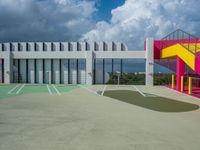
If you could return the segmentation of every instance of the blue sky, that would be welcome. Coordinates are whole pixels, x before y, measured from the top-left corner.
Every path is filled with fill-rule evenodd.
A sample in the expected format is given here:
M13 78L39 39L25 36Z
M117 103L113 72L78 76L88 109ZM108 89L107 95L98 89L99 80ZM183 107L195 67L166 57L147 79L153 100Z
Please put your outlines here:
M112 16L111 15L111 10L117 7L122 5L125 1L126 0L101 0L98 5L97 8L98 6L97 18L96 18L98 21L103 20L109 21L110 20Z
M130 50L142 50L144 41L148 37L152 37L159 39L163 37L167 34L179 28L198 36L200 36L200 21L199 8L200 0L0 0L0 42L37 41L111 41L124 42Z

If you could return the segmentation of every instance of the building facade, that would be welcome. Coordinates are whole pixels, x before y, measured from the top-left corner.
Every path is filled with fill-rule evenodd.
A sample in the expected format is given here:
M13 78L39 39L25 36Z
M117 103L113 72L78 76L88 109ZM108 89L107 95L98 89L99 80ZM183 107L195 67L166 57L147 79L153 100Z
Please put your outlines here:
M45 84L99 84L103 84L107 83L111 75L116 71L114 68L115 62L122 64L117 71L121 73L123 72L123 60L130 59L136 60L143 59L145 62L146 67L145 72L146 79L145 80L146 85L153 85L153 39L149 38L146 42L146 50L128 50L127 46L123 43L113 42L38 42L4 43L0 43L0 83L6 83L4 84L15 83ZM110 63L110 74L106 73L106 63ZM98 62L100 59L102 62L102 70L98 66Z

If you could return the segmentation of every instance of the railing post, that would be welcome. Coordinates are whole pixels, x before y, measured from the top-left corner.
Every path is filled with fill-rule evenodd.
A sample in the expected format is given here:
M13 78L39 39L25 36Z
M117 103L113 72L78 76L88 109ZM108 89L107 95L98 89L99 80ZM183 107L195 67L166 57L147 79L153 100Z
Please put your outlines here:
M179 29L177 32L177 40L179 40Z
M195 54L196 56L197 48L197 40L196 38L195 47Z
M189 47L190 49L190 35L189 33L189 37L188 48L189 52L190 51Z
M192 78L190 76L188 79L188 94L191 95L192 91Z
M171 88L174 89L175 85L175 76L176 75L172 74L172 81Z
M183 92L184 90L184 76L181 76L181 90L179 91Z

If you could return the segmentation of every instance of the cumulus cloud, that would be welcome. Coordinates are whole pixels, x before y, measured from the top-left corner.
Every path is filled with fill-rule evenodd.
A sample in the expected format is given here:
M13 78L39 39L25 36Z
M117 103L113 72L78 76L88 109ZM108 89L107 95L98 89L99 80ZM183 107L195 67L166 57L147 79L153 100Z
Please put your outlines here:
M94 28L88 32L84 34L80 40L85 40L112 41L121 41L126 43L129 47L129 49L143 49L143 42L146 37L150 37L161 38L167 33L171 32L176 29L180 28L193 34L197 34L200 33L200 21L199 8L200 0L126 0L124 4L112 10L112 17L110 22L102 21L97 22Z
M88 0L0 0L0 42L13 41L72 41L76 40L80 38L82 34L92 29L95 24L92 17L97 10L95 6L96 1Z

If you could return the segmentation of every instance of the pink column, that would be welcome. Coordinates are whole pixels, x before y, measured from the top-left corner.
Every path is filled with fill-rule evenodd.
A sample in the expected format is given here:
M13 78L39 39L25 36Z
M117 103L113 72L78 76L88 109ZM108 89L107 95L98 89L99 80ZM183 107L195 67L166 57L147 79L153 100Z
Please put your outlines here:
M185 76L184 75L185 64L182 59L177 56L176 63L176 90L180 91L181 89L181 76Z

